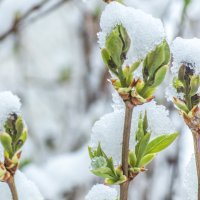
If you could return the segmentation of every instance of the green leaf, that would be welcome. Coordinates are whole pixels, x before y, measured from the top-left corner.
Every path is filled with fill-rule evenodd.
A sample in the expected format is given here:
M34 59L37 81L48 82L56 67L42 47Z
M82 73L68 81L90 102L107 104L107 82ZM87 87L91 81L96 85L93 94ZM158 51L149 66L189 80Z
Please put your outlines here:
M3 132L4 133L0 133L0 140L2 145L4 149L9 155L10 159L11 158L13 153L12 144L12 140L11 136L7 133Z
M111 58L110 59L110 55L108 51L104 48L104 49L101 50L101 54L105 65L108 67L109 67L109 62ZM113 65L113 67L114 67L114 66Z
M171 144L172 144L179 134L178 133L175 133L171 134L167 134L159 136L151 141L147 146L147 148L145 154L145 155L150 154L157 153L163 150L169 146Z
M144 156L141 160L139 164L139 167L142 167L147 165L154 159L157 154L153 153L154 154L148 154Z
M134 151L130 151L129 153L129 157L128 160L129 164L131 167L135 167L135 166L137 159Z
M94 152L90 146L88 146L88 151L90 158L91 159L95 157L94 154Z
M141 61L139 61L141 60L137 61L131 65L130 70L131 73L135 71L140 65Z
M113 174L111 170L107 167L101 167L103 168L100 168L96 169L90 171L97 176L104 178L113 178Z
M122 63L121 60L121 56L122 52L123 44L120 38L119 34L118 27L114 28L113 30L107 38L106 40L106 44L105 45L107 50L117 67L121 67Z
M142 140L140 139L144 136L143 121L142 113L141 112L139 118L138 122L138 126L136 134L136 139L137 141Z
M190 86L191 90L190 91L190 95L192 96L196 94L199 88L200 84L200 79L199 75L193 75L191 78Z
M105 184L110 185L116 184L120 184L124 183L127 179L126 176L123 175L119 177L119 179L106 178L105 180Z
M173 100L174 103L177 107L178 108L182 111L184 111L186 113L190 112L189 111L189 110L186 104L184 104L186 103L182 101L177 98L174 98L174 102Z
M24 128L23 119L20 117L18 117L15 123L15 125L17 133L15 137L15 141L17 141L20 137L22 135Z
M168 69L168 65L165 65L163 66L157 70L156 74L155 75L154 81L152 87L157 87L162 83L164 79Z
M147 116L147 112L145 109L145 113L143 121L143 128L144 134L146 134L148 127L148 121Z
M24 144L27 139L28 134L27 131L28 130L24 130L21 136L17 142L15 146L15 152L19 150Z
M145 153L146 151L147 146L150 139L151 134L149 133L147 133L147 134L143 136L143 137L138 143L136 146L136 151L135 149L137 160L136 167L139 165L140 161Z

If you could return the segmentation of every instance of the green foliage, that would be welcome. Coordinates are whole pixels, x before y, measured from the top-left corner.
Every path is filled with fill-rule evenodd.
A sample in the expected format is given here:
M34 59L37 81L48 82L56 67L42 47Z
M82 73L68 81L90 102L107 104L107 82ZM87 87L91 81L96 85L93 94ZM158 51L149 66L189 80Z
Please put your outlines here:
M23 120L20 116L18 116L15 114L11 114L6 121L4 126L5 132L1 133L0 134L0 140L4 148L4 152L6 156L7 155L9 159L11 159L19 152L21 148L24 144L27 138L27 130L25 127Z
M91 159L91 168L92 166L91 172L97 176L101 177L105 179L105 183L110 185L115 184L120 184L126 181L127 180L126 176L124 176L122 171L120 167L116 168L114 166L113 162L112 157L109 158L103 151L100 144L99 144L96 150L95 150L90 147L88 147L89 154Z
M126 87L130 84L127 81L126 83L126 78L123 71L122 66L123 63L126 58L126 55L130 47L130 43L131 43L130 39L126 30L122 25L117 25L112 31L106 40L105 48L101 50L102 57L105 64L119 79L122 87Z
M146 111L144 116L143 118L141 113L138 121L138 127L136 133L136 138L137 143L134 150L129 152L129 158L128 163L129 161L130 171L133 173L138 173L145 170L144 167L150 163L156 156L157 154L158 153L165 149L174 142L178 135L178 133L169 134L165 134L157 137L150 141L151 133L148 132L148 123Z
M144 84L143 89L139 91L139 93L142 97L147 98L151 96L152 96L155 91L156 87L158 87L163 81L167 72L168 66L170 59L170 51L168 43L165 40L160 44L152 51L148 54L144 60L143 65L143 74Z
M159 136L152 140L147 146L146 152L145 155L150 154L158 153L159 152L163 150L173 143L175 139L176 139L179 134L178 133L175 133L171 134L167 134Z
M173 81L173 86L177 92L183 94L183 98L176 98L174 99L174 103L177 107L179 109L183 112L187 114L196 106L200 103L200 96L198 92L198 88L200 87L200 76L194 74L194 70L189 66L192 64L182 64L180 67L178 74L178 77L175 77Z

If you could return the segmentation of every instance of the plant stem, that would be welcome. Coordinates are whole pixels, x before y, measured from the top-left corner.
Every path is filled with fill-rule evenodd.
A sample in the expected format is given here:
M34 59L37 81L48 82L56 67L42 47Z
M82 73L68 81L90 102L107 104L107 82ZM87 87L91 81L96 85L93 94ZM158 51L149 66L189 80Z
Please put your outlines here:
M193 132L194 149L195 155L196 165L198 180L198 200L200 200L200 134L197 132Z
M12 196L13 200L19 200L18 197L17 189L16 189L14 177L12 175L8 180L7 182L9 187L12 194Z
M132 117L133 107L130 102L125 102L125 116L124 125L123 136L122 153L122 167L124 175L128 178L129 177L128 164L129 146L130 135L131 125ZM128 192L129 184L129 180L127 180L127 181L121 184L120 187L120 200L127 200L128 198Z

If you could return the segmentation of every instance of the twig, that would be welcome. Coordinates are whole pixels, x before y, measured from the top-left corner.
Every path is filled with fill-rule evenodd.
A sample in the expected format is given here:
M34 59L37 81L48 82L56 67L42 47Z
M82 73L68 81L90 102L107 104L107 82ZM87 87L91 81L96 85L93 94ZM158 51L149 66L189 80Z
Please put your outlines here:
M12 196L13 200L19 200L17 191L15 183L14 178L12 175L8 180L7 183L10 189Z
M40 3L36 5L35 5L28 10L21 16L20 17L15 19L12 25L6 32L1 35L0 36L0 41L2 41L6 38L12 34L17 32L19 29L19 28L23 26L24 21L28 18L35 12L41 9L48 3L49 3L49 0L45 0ZM33 18L29 21L29 24L34 22L40 18L41 17L46 15L54 10L58 8L66 2L70 1L68 0L61 0L42 13L41 13L37 16Z
M198 200L200 200L200 145L199 147L200 143L199 145L200 141L200 134L197 132L193 132L194 149L195 154L196 166L197 170L198 184Z
M124 175L128 178L129 177L128 164L129 146L130 134L131 128L131 124L132 118L133 106L129 103L131 102L126 102L125 105L126 105L125 114L124 128L123 132L123 136L122 153L122 167ZM129 184L129 180L127 180L127 181L121 184L120 187L120 200L127 200L128 198L128 192Z

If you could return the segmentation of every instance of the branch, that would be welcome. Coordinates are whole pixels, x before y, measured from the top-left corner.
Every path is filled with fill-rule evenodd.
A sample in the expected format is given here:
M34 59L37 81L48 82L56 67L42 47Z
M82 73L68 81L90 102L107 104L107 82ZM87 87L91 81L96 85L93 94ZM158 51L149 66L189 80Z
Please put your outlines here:
M200 141L200 136L199 132L194 131L192 132L193 136L194 146L195 158L196 162L196 166L198 181L198 200L200 200L200 145L199 147L200 143L199 145Z
M12 175L7 182L11 192L13 200L18 200L18 198L19 200L18 195L15 183L14 178Z
M2 41L12 34L14 34L18 32L19 28L23 26L26 20L27 19L35 12L40 10L46 6L49 2L49 0L45 0L40 3L35 5L28 10L21 16L17 18L14 20L12 25L6 32L1 35L0 36L0 41ZM31 19L30 19L28 24L30 24L36 21L42 17L46 15L55 10L65 3L69 1L70 0L60 0L60 1L56 3L49 8L43 12L41 13L37 16Z
M124 128L123 132L123 136L122 153L122 167L124 175L128 178L129 178L128 160L129 150L129 143L130 137L131 125L132 117L133 107L130 102L127 101L125 104L126 107L125 112ZM128 198L128 194L129 180L127 180L127 181L121 184L120 187L120 200L127 200Z

